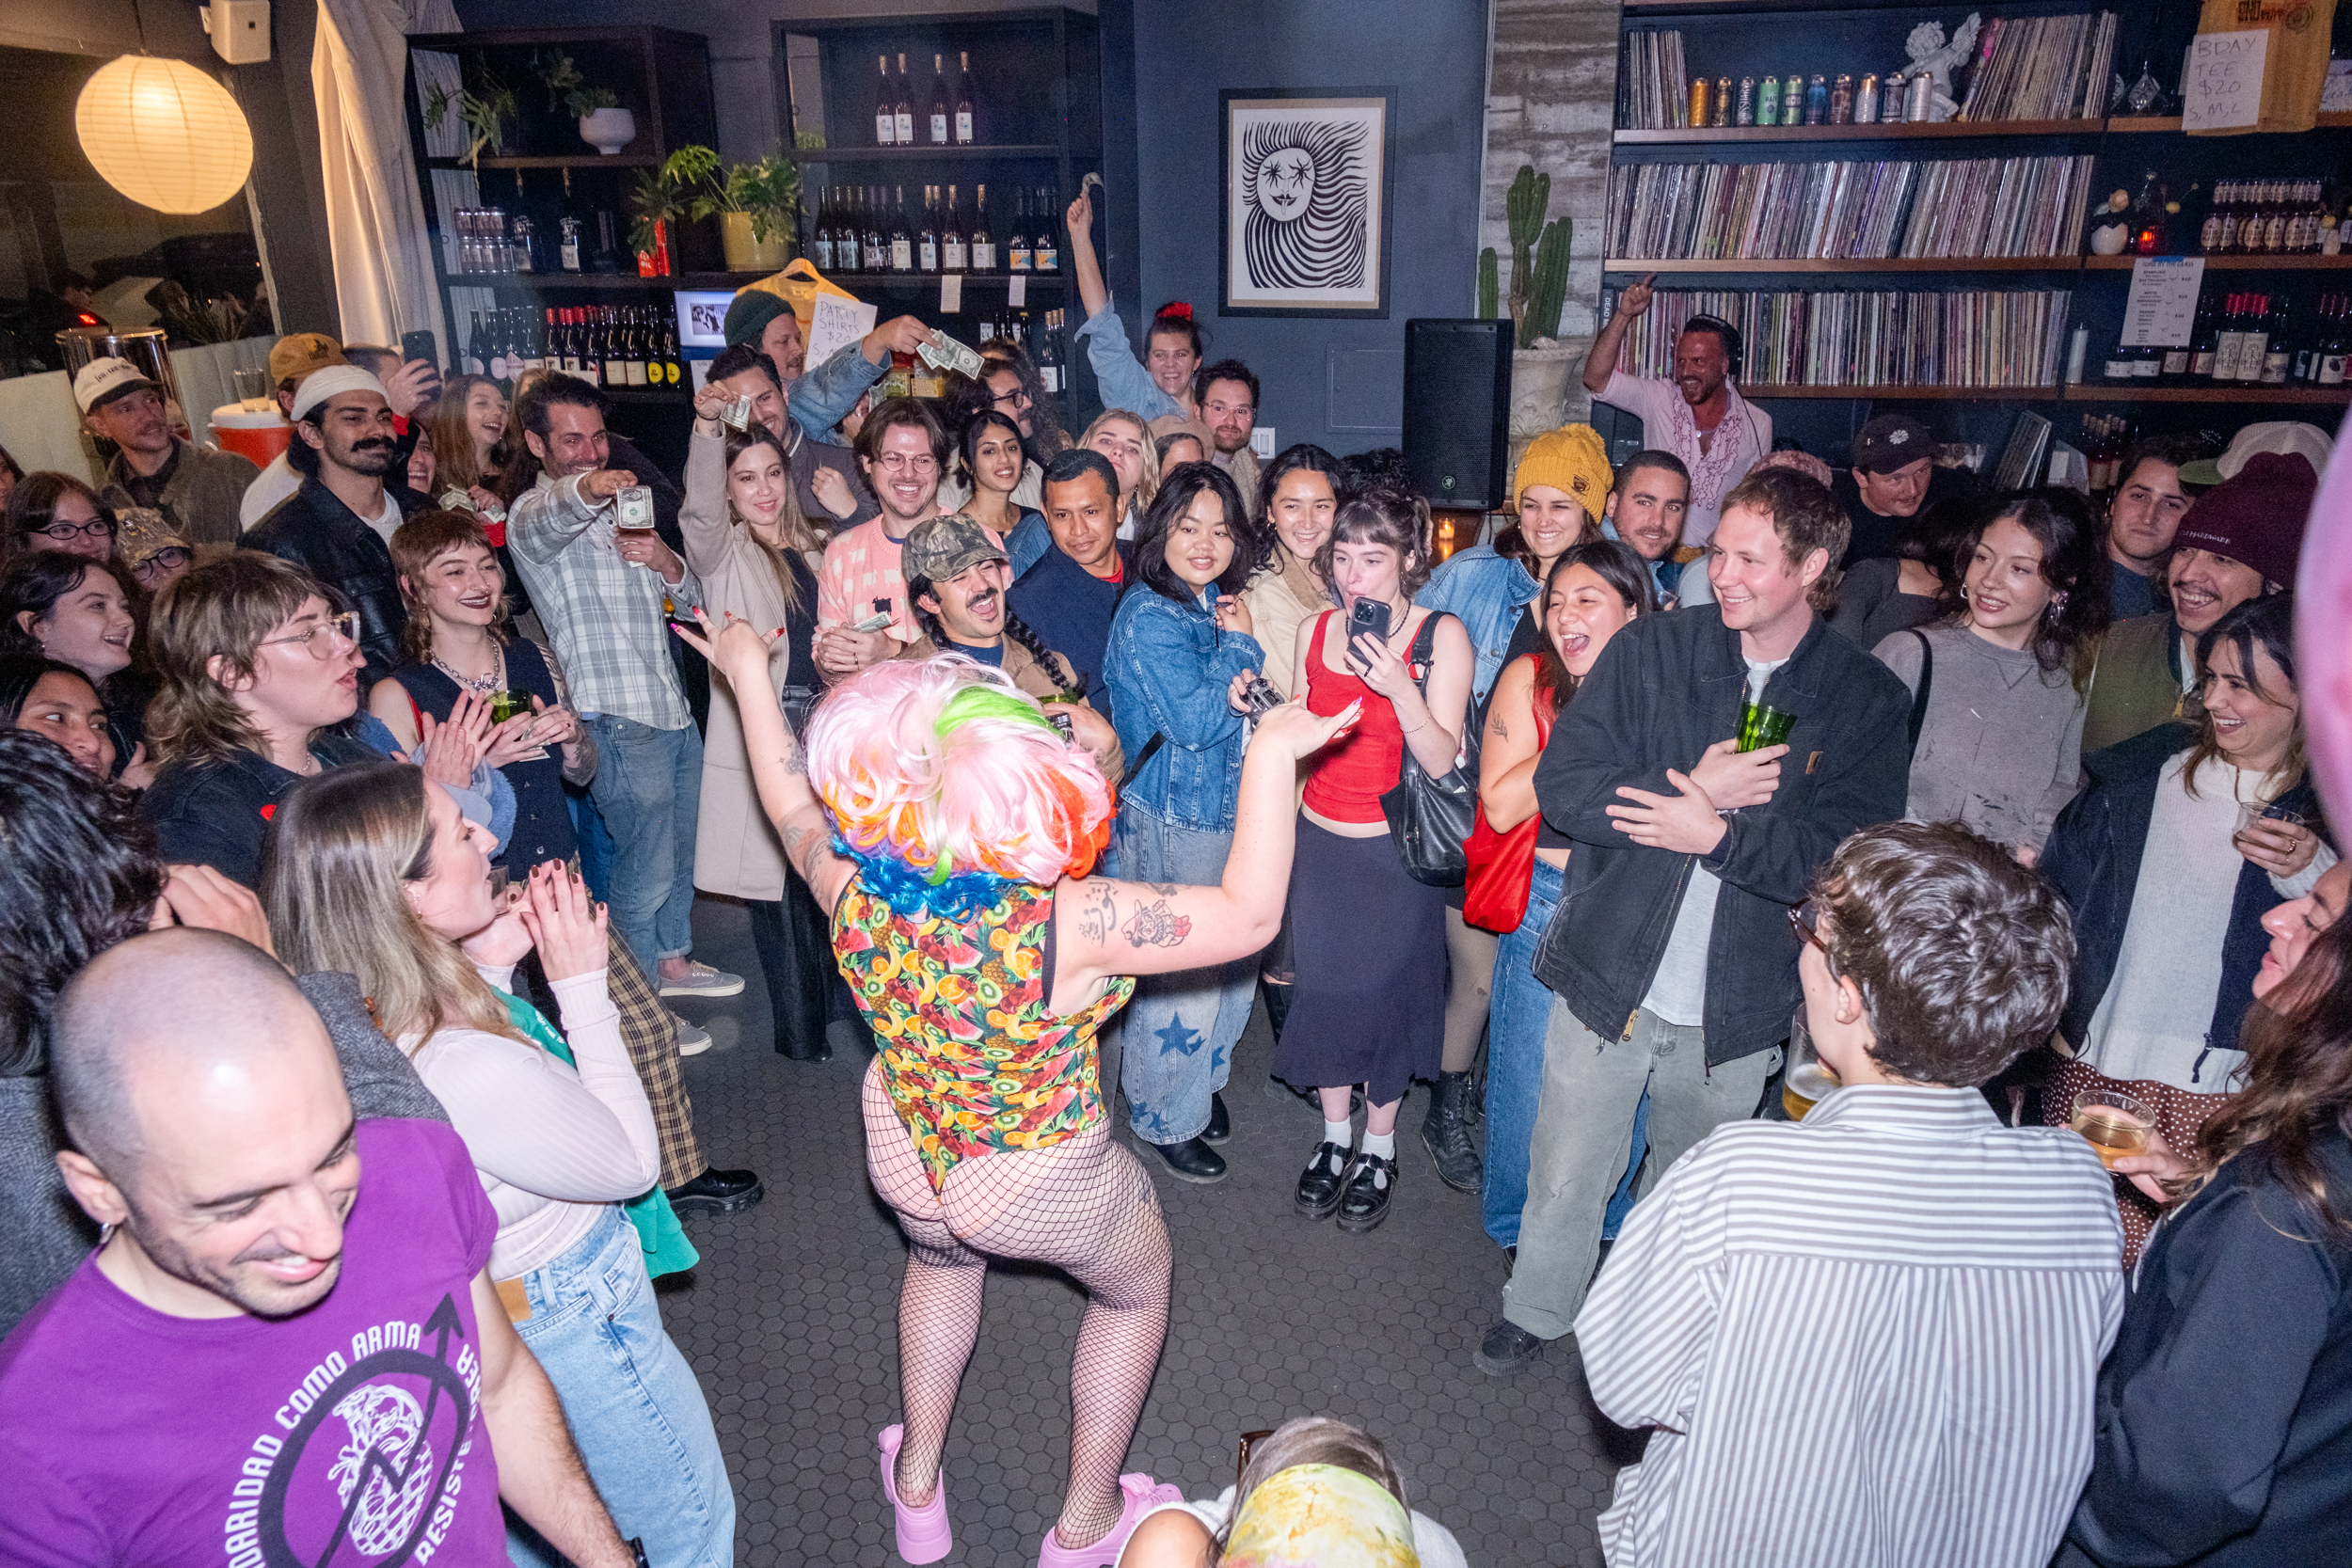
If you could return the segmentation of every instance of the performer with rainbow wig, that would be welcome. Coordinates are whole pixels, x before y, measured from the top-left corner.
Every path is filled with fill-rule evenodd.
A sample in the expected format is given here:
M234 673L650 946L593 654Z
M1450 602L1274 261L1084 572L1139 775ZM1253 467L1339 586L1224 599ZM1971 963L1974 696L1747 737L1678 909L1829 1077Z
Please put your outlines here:
M1259 952L1278 930L1293 857L1295 765L1356 721L1356 705L1326 718L1292 703L1263 716L1245 760L1233 845L1219 887L1152 886L1090 876L1116 813L1113 790L1086 749L1071 742L998 670L949 656L879 663L845 680L815 709L803 755L772 701L741 705L755 787L790 859L831 915L834 949L880 1048L862 1092L871 1181L897 1214L911 1249L898 1313L903 1420L880 1434L882 1476L904 1560L933 1563L953 1546L939 1462L960 1380L977 1336L988 1258L1039 1260L1069 1272L1089 1293L1073 1356L1072 1447L1064 1508L1040 1550L1040 1568L1109 1568L1142 1513L1181 1495L1146 1476L1119 1474L1160 1353L1169 1306L1170 1243L1149 1176L1111 1136L1097 1072L1096 1033L1131 995L1135 975L1205 967ZM715 638L679 630L741 691L766 684L771 639L732 617Z

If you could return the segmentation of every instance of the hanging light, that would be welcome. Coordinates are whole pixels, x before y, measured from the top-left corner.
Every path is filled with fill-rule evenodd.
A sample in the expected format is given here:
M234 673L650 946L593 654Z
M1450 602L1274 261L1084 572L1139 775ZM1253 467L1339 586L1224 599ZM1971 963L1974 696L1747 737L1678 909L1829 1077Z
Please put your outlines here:
M104 65L87 81L76 103L76 130L85 153L105 182L135 202L166 213L193 214L215 208L237 194L246 182L252 160L252 136L240 106L215 79L183 60L131 54Z

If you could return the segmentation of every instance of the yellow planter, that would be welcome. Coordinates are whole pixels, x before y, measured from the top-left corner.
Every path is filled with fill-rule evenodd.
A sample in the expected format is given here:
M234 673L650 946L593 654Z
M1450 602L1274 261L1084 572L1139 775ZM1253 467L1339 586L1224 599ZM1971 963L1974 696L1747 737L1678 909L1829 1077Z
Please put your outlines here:
M723 248L726 270L737 272L771 272L781 270L791 258L791 243L787 233L780 230L771 232L766 244L755 243L752 215L744 213L721 214Z

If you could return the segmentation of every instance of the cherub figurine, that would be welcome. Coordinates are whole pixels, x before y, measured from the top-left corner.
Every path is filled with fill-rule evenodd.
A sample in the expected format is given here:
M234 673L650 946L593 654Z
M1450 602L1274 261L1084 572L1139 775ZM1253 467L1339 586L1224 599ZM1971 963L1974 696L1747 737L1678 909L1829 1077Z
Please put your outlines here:
M1947 44L1941 23L1930 21L1917 25L1906 40L1906 53L1913 64L1912 76L1925 71L1933 83L1928 120L1934 122L1949 121L1960 106L1951 94L1951 69L1966 62L1979 35L1980 21L1979 14L1972 11Z

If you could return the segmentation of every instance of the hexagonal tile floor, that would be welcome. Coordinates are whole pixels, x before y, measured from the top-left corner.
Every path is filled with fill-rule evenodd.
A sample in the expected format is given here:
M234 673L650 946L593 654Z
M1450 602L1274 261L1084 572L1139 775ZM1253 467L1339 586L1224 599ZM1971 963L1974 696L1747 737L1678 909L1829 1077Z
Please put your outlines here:
M1271 1042L1262 1009L1243 1039L1227 1098L1234 1125L1228 1180L1211 1188L1177 1181L1148 1156L1175 1243L1175 1291L1168 1342L1126 1465L1204 1497L1232 1481L1237 1434L1318 1412L1356 1422L1380 1438L1405 1472L1412 1502L1454 1531L1473 1565L1514 1568L1600 1562L1592 1526L1626 1452L1623 1435L1593 1411L1567 1343L1508 1382L1481 1374L1469 1355L1498 1306L1505 1261L1479 1229L1476 1199L1442 1187L1413 1135L1424 1104L1417 1088L1400 1124L1404 1169L1394 1211L1382 1229L1355 1237L1294 1215L1289 1194L1318 1132L1318 1114L1265 1085ZM716 1164L758 1169L766 1200L742 1215L686 1220L704 1262L661 1293L665 1323L704 1381L738 1492L739 1563L894 1565L889 1509L880 1487L874 1434L898 1418L895 1322L904 1244L866 1179L856 1096L864 1057L802 1065L772 1053L768 1006L741 907L705 897L696 908L697 958L747 976L741 997L676 1006L714 1033L714 1049L684 1063L706 1154ZM1068 1360L1084 1300L1074 1283L1049 1270L1009 1264L991 1270L984 1323L944 1456L958 1565L1027 1568L1058 1509L1068 1438Z

